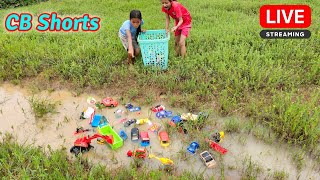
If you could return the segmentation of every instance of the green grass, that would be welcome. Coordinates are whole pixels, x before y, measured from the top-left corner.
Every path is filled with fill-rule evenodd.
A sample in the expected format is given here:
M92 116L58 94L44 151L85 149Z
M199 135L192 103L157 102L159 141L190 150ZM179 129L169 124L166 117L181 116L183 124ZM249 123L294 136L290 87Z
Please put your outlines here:
M59 103L49 99L37 98L33 96L28 100L30 105L36 118L39 119L43 118L47 115L55 113L57 113L57 111L56 109L58 104Z
M45 179L49 177L51 179L122 179L161 179L165 177L172 179L199 179L199 176L186 173L177 174L176 172L168 172L162 169L156 170L149 170L140 163L132 165L128 168L124 167L116 169L109 169L101 164L92 165L88 160L83 158L71 159L66 153L64 149L54 151L48 146L45 153L44 148L28 145L20 145L16 143L11 134L3 134L3 139L0 143L0 173L2 178L13 179ZM136 166L139 164L139 167Z
M302 1L294 0L283 0L279 1L271 0L261 2L249 0L239 1L208 0L194 1L180 0L191 12L193 19L193 27L187 42L188 57L184 59L174 58L173 39L169 43L169 69L165 72L155 72L144 68L141 59L132 68L122 64L126 56L117 34L119 28L132 9L141 9L145 23L144 29L163 29L165 20L159 0L120 1L102 0L76 0L64 1L53 0L31 6L12 9L0 10L0 23L3 24L4 17L13 11L18 12L29 12L35 16L45 12L57 12L59 16L80 16L85 13L101 17L101 29L96 33L40 33L33 31L26 33L7 33L4 28L0 28L0 81L10 81L14 83L19 83L26 79L35 79L41 84L60 82L67 87L78 92L87 87L95 89L106 89L127 99L133 100L148 97L144 101L149 104L154 98L150 91L156 93L165 92L168 96L170 105L177 107L185 107L190 111L198 111L203 107L212 108L212 103L215 111L224 116L231 115L247 117L255 123L261 124L274 132L279 140L300 146L306 143L312 156L318 156L319 152L316 148L320 137L320 92L319 88L320 82L320 27L319 20L315 18L320 16L320 2L315 0ZM259 33L262 29L259 24L259 7L265 4L307 4L311 6L313 21L309 29L312 34L311 39L299 40L264 40L259 37ZM237 125L229 124L228 128L237 130ZM261 135L260 131L255 131L257 136ZM253 123L249 127L255 127Z

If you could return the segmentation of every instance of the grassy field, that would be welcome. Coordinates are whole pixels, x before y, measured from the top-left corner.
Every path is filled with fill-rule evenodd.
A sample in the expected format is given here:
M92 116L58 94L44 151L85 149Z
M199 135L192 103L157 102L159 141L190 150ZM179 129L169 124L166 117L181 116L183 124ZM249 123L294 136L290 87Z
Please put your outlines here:
M172 106L187 107L190 111L194 111L212 108L222 116L233 115L242 116L271 130L280 141L299 146L303 146L305 151L309 153L320 162L320 150L319 146L320 132L320 40L320 24L317 18L320 14L320 2L315 0L301 1L296 0L266 1L261 2L250 0L237 1L227 0L208 0L196 1L180 0L191 12L193 19L193 26L190 37L187 41L188 58L184 59L174 58L173 40L170 41L169 68L167 72L154 72L144 68L141 60L131 68L123 64L126 54L117 36L118 30L124 20L128 19L130 9L141 9L146 29L163 29L165 24L165 15L160 11L161 5L159 0L120 1L100 0L70 0L66 1L52 0L46 3L14 9L0 10L0 21L2 25L6 15L12 12L29 12L35 16L45 12L57 12L59 16L79 16L85 13L101 17L101 30L96 33L40 33L36 31L25 33L7 33L4 28L0 28L0 81L9 81L18 84L26 80L36 80L38 88L47 88L52 84L59 82L62 86L81 92L87 88L96 89L104 88L108 91L133 99L143 99L147 102L155 100L160 93L166 93ZM311 38L306 40L264 40L260 38L259 33L262 29L259 24L259 7L264 4L309 4L312 9L312 24L309 29L312 34Z

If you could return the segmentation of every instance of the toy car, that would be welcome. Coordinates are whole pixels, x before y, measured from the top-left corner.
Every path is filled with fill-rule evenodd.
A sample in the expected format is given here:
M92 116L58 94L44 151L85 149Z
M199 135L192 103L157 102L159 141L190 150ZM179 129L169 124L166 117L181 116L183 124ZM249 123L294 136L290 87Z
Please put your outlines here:
M162 105L158 105L156 106L151 108L152 111L154 112L158 112L162 110L165 110L165 107Z
M170 117L172 116L172 112L170 111L162 110L156 113L156 117L160 119Z
M143 159L147 157L148 156L148 152L147 152L146 148L137 148L139 149L135 149L133 152L129 150L127 153L128 158L129 157L133 157L132 156L136 158L140 158Z
M176 115L175 117L174 115L169 123L170 126L175 127L176 127L176 125L182 122L182 120L180 116Z
M141 132L140 135L141 141L140 145L143 147L149 146L150 144L150 139L148 133L149 132Z
M136 119L131 119L129 120L124 123L124 127L128 127L132 124L136 122Z
M142 110L140 109L142 108L138 106L134 107L131 103L127 103L125 106L130 112L134 112Z
M108 98L104 98L101 103L102 104L107 107L116 107L118 104L118 102L114 100L110 97L106 97Z
M205 152L200 153L200 157L201 159L208 168L212 168L216 166L216 162L212 155L207 151L203 151Z
M159 133L158 137L160 141L160 145L164 147L165 147L169 146L170 142L170 140L167 132L163 131Z
M125 140L127 139L127 135L124 130L120 130L119 134L122 139Z
M137 128L132 128L131 131L131 140L134 141L138 141L139 139L139 129Z
M196 150L199 148L199 144L196 142L192 142L187 149L190 153L195 154Z
M147 123L150 124L151 123L149 119L147 118L143 118L145 119L140 119L136 120L136 124L140 124L139 125Z

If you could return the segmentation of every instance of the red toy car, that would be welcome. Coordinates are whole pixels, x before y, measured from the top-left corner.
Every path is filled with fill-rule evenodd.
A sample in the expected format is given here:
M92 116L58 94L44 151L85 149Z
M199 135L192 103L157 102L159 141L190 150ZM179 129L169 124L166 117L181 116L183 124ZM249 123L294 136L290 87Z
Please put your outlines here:
M156 106L151 108L152 111L154 112L158 112L162 110L165 110L165 107L162 105L158 105Z
M114 100L112 99L114 98L108 97L107 97L103 99L101 103L102 104L107 107L116 107L118 104L118 102Z

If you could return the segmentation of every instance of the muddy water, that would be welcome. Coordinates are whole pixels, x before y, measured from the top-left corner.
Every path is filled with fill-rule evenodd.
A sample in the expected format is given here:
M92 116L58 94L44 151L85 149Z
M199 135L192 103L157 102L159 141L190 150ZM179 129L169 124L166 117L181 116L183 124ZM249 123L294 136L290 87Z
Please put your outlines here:
M28 100L32 95L25 90L18 87L7 84L0 85L0 132L9 132L16 136L20 143L25 143L43 147L47 149L49 145L53 149L64 147L69 154L69 150L75 140L86 135L93 135L96 130L90 126L89 119L81 120L79 118L81 112L90 105L86 101L88 96L92 96L98 101L104 98L91 94L85 94L75 97L70 92L61 90L50 93L44 92L37 94L38 96L60 102L57 107L58 113L52 115L44 120L36 119L30 106ZM270 179L270 175L275 171L286 171L289 175L289 179L320 179L320 175L313 166L314 164L311 159L306 158L306 165L301 172L297 171L291 160L291 156L292 150L278 145L267 145L257 140L251 136L247 135L245 145L239 143L239 135L227 135L221 145L230 150L223 158L223 162L218 162L218 167L214 169L207 169L201 161L198 154L194 155L187 153L183 157L180 152L185 152L189 142L185 142L182 135L174 134L170 137L172 144L167 148L161 147L157 138L156 134L149 131L151 145L146 149L159 157L166 157L172 159L175 164L176 171L181 172L185 170L195 173L203 173L204 178L214 177L218 178L224 168L225 179L240 179L244 166L243 160L248 157L262 168L263 173L258 177ZM118 133L121 129L125 130L129 138L124 142L124 146L117 150L113 150L107 145L99 145L96 140L92 140L92 145L96 148L85 154L92 162L105 164L109 169L127 166L132 162L132 158L126 156L127 151L139 147L139 144L131 142L130 137L130 131L133 126L138 127L140 131L148 131L148 125L132 125L126 129L120 121L123 118L131 119L148 118L152 121L163 125L169 121L169 119L160 120L155 117L155 113L151 112L149 107L142 107L142 113L128 112L118 119L113 112L118 109L126 110L124 106L120 105L115 108L105 108L96 112L107 117ZM163 168L158 160L154 159L147 159L143 162L147 168ZM153 105L162 104L175 113L182 113L187 111L180 109L169 108L165 101L165 98L161 98ZM75 129L80 126L91 129L91 131L77 135L73 134Z

